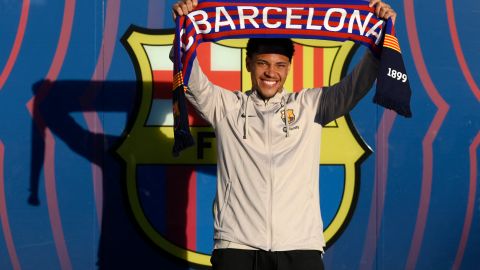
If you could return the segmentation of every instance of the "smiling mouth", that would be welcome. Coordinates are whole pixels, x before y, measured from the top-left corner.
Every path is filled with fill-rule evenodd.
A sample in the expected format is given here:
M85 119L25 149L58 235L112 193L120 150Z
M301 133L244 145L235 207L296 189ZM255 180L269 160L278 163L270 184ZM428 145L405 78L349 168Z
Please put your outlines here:
M268 86L275 86L277 83L277 81L274 81L262 80L262 83Z

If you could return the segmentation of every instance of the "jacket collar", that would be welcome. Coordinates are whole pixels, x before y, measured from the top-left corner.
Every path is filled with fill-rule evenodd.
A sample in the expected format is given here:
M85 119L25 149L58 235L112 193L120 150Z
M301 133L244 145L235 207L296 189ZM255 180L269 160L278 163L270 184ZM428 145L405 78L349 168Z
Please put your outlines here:
M286 92L286 91L283 87L282 91L278 92L272 97L266 101L265 102L261 96L260 96L256 90L251 90L251 96L250 96L253 102L258 106L267 106L265 105L270 104L272 105L277 103L281 103L283 97Z

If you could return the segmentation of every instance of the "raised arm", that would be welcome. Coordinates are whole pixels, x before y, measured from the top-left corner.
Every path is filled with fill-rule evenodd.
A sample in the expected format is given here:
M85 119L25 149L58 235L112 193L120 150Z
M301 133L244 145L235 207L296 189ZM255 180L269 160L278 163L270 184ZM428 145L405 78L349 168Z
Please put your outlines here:
M334 120L346 114L364 97L375 81L378 69L378 61L368 50L363 58L353 71L341 80L340 82L329 87L324 87L321 92L320 98L318 101L318 108L316 121L323 125L325 125Z
M194 59L188 83L188 90L186 93L186 97L201 115L207 121L214 126L219 121L226 115L227 109L232 107L231 104L236 101L237 97L233 92L220 87L213 84L203 72L199 64L198 59ZM172 12L174 20L178 16L185 16L193 10L198 4L197 0L181 0L172 5ZM170 58L174 57L172 53L170 53Z
M368 50L362 59L352 72L335 85L328 87L324 87L320 95L318 102L318 109L316 121L323 125L325 125L339 117L347 113L364 97L375 81L378 70L379 60L374 57ZM379 17L385 20L392 19L393 23L396 18L396 12L387 4L379 0L370 0L369 6L375 8L375 14Z

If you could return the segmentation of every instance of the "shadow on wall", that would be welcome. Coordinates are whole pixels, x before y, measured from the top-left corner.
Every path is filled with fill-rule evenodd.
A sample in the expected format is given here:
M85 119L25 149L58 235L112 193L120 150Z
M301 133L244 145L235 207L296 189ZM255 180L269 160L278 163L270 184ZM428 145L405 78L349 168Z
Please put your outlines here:
M62 140L71 150L99 167L102 171L103 209L97 264L99 269L189 269L189 264L179 259L175 259L154 245L143 232L133 216L128 199L126 187L125 164L114 151L125 135L115 136L92 132L79 125L71 115L75 112L122 112L127 114L128 125L133 124L136 108L140 102L137 96L137 82L125 81L39 81L32 86L35 97L32 107L33 118L32 131L32 151L29 205L40 205L38 194L42 168L46 178L49 170L43 166L49 157L49 145L53 137L50 132L57 138ZM186 209L188 202L188 183L188 179L165 179L181 190L183 201L177 201L175 211L181 216L175 224L175 242L180 245L186 244ZM164 135L160 134L159 140L168 140ZM84 172L90 179L91 172ZM163 90L171 86L160 86Z

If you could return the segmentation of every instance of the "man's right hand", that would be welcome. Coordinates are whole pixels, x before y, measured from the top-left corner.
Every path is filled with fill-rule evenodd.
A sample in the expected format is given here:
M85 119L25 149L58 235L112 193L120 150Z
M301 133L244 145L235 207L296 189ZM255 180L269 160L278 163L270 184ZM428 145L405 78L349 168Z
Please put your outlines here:
M181 0L176 3L172 5L172 9L173 19L175 20L177 16L184 16L188 14L190 12L197 6L198 2L197 0Z

